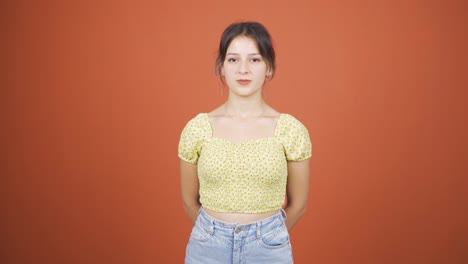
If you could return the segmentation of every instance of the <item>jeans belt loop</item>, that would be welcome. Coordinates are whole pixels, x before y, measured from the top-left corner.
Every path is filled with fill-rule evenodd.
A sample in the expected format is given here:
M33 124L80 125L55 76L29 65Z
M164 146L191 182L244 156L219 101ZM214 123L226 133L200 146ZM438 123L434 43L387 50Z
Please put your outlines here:
M210 224L210 234L211 236L214 232L214 219L211 219Z
M287 215L284 209L282 207L281 210L284 221L286 221L287 217Z
M257 239L260 239L261 237L261 221L258 221L257 224L257 230L256 235L257 233Z

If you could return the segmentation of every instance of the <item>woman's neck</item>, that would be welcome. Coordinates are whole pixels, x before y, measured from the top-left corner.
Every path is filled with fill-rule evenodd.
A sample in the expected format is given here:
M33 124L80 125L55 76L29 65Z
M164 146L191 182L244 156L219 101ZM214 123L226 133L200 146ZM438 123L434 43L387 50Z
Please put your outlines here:
M224 112L225 116L246 118L251 117L258 117L264 115L268 107L265 101L261 98L237 98L229 97L227 101L224 104Z

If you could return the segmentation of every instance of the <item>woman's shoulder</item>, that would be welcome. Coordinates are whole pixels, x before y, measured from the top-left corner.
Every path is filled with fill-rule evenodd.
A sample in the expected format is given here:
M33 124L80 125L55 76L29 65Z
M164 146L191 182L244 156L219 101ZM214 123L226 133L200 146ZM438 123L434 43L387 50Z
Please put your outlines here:
M209 127L209 123L207 113L203 112L201 112L192 117L187 123L185 127L187 129L208 129Z
M283 113L280 114L280 119L282 124L287 124L292 125L290 124L299 125L303 125L301 121L297 118L291 114L283 112Z
M205 119L206 119L207 115L207 113L205 112L202 112L198 113L194 116L189 119L188 123L194 123L199 122Z
M277 126L278 133L284 135L292 133L296 133L302 131L307 131L307 129L305 125L297 118L291 114L287 113L281 113L278 123L278 128Z

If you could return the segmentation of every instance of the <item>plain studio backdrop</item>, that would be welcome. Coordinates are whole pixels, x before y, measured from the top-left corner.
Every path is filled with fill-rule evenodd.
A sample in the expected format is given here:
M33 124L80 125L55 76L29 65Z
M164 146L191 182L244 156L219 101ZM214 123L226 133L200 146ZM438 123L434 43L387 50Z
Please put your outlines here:
M0 114L1 119L0 214L0 260L1 264L44 263L182 263L192 225L182 209L179 185L177 146L181 130L187 121L198 113L210 111L225 100L227 91L212 73L220 34L232 21L258 20L270 30L276 46L278 68L277 75L264 89L265 98L277 110L294 115L308 127L313 144L311 187L308 212L290 234L296 263L344 264L419 263L468 263L467 200L467 96L468 80L467 1L366 1L362 0L246 1L130 1L13 1L5 0L0 3L1 55Z

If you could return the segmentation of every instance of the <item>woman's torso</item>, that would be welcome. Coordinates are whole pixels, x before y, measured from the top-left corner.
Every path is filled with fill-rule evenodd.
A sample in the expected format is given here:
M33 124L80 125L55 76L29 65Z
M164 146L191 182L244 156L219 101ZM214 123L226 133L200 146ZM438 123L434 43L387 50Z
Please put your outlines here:
M243 213L233 213L219 212L204 208L203 210L209 215L214 218L221 221L229 223L231 223L246 224L255 222L272 216L278 212L278 210L271 211L263 213L253 213L249 214Z
M224 140L236 144L261 139L274 138L276 128L281 114L275 111L270 111L269 115L253 118L237 118L229 117L214 111L214 112L206 114L210 121L211 129L213 138ZM272 216L278 212L278 210L274 210L258 213L244 213L222 212L204 208L205 212L212 217L224 222L244 224L255 222Z

